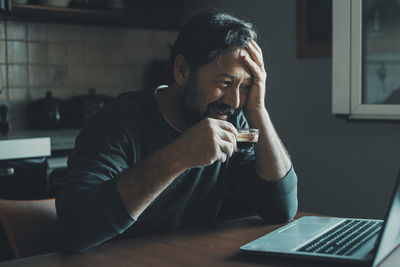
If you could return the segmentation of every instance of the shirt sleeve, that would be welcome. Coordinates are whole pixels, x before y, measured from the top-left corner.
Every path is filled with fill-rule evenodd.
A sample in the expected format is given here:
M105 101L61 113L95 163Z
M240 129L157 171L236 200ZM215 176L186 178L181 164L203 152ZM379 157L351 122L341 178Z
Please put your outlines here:
M231 186L227 193L233 195L236 199L235 204L240 205L251 214L256 214L261 216L265 222L272 224L286 222L293 219L297 211L298 206L297 195L297 176L292 166L284 177L276 181L267 181L258 176L255 171L255 163L252 156L249 161L242 162L234 165L235 166L230 173Z
M128 168L129 148L129 139L122 129L118 129L118 125L104 122L104 117L99 117L80 133L75 142L75 148L68 160L68 173L63 179L57 182L58 191L56 197L58 241L60 249L67 251L82 251L105 241L121 233L131 226L135 221L130 215L125 206L116 187L114 178Z
M286 175L278 181L267 181L258 176L255 170L255 153L252 151L247 153L235 155L229 164L228 175L229 182L228 191L223 206L224 210L228 210L228 213L234 213L239 210L240 215L258 214L268 223L280 223L290 221L295 215L298 209L297 190L297 176L292 166ZM238 127L249 128L246 118L241 112L233 123Z
M228 174L228 178L230 181L227 194L227 200L224 204L232 207L224 207L224 209L233 211L238 210L243 215L252 215L256 214L261 216L265 222L273 224L291 221L296 214L298 206L297 197L297 176L292 166L289 171L283 178L276 181L267 181L258 176L255 170L255 166L254 155L251 155L248 159L239 163L233 163L233 167Z

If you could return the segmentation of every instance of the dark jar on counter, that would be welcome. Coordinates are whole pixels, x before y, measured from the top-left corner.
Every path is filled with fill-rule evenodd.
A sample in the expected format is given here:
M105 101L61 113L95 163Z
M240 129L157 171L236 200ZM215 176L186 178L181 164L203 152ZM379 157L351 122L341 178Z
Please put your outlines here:
M31 129L42 130L50 130L63 128L63 121L62 117L63 101L57 98L53 97L51 91L46 91L46 97L41 99L35 100L28 104L27 110L28 124Z
M81 95L75 96L70 98L65 101L65 123L68 128L83 128L105 104L109 101L113 99L113 97L105 95L97 94L95 88L90 88L87 95Z

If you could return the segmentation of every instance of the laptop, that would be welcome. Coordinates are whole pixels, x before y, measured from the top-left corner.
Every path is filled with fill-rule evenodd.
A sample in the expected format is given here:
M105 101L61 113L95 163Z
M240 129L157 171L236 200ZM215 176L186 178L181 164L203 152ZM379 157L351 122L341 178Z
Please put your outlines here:
M400 244L400 173L399 173L387 212L384 220L360 219L350 218L328 217L304 216L274 231L263 236L240 247L241 251L251 253L271 255L299 257L332 260L348 262L364 262L376 266L391 252Z

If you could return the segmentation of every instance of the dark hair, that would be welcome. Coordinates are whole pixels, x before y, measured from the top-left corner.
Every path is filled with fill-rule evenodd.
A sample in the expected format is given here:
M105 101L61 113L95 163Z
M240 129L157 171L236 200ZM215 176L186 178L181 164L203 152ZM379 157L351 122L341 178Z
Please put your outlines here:
M257 39L257 34L253 24L245 21L227 13L213 10L195 15L184 25L177 38L174 44L170 47L171 53L169 65L169 82L173 83L175 80L173 73L174 63L177 55L182 54L193 72L197 71L199 67L214 60L224 52L236 48L245 48L251 39Z

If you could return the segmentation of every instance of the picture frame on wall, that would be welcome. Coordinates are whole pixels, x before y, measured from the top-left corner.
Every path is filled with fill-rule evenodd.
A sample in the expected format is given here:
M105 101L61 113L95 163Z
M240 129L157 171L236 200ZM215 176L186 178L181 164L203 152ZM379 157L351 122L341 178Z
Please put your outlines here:
M297 45L297 58L318 57L330 57L332 48L332 0L296 0L296 23L297 33L296 37Z

